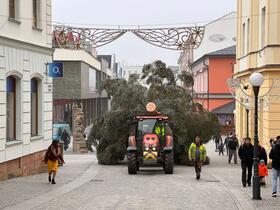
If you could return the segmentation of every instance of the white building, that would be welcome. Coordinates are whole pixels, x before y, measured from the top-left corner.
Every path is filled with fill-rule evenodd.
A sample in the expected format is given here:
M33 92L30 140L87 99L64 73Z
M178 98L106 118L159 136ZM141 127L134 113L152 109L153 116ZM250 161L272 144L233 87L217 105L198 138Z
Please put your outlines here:
M130 76L133 74L138 74L140 79L142 75L142 72L143 66L123 66L123 69L124 79L128 81Z
M237 16L235 11L224 16L205 25L205 30L204 35L202 41L200 45L197 49L191 50L187 50L182 52L178 61L180 71L186 71L191 73L190 66L193 62L204 56L204 55L209 53L227 48L236 45L236 34Z
M52 61L52 28L51 24L52 18L52 0L31 0L27 1L19 0L1 0L0 5L0 107L0 179L4 179L15 176L35 174L42 169L42 159L45 150L51 142L52 138L52 79L46 76L46 63Z

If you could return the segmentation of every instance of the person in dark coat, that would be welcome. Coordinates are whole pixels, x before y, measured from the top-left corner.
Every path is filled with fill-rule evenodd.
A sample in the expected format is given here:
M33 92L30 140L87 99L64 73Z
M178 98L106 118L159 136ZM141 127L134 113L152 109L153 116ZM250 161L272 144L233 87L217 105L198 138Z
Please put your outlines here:
M63 141L64 145L64 150L66 151L68 148L70 141L70 137L67 131L65 130L67 129L64 129L61 136L61 140Z
M219 148L219 144L221 140L222 142L222 139L220 135L221 134L216 134L214 137L214 138L216 149L217 151Z
M245 138L245 143L240 146L238 152L239 158L241 159L242 175L242 181L243 187L246 187L246 184L248 184L248 186L251 186L252 168L253 164L254 152L253 146L251 143L251 139L248 137ZM248 169L247 180L246 177L246 173Z
M220 141L218 148L219 150L219 157L221 154L224 155L224 145L223 141Z
M277 195L277 187L278 181L277 181L280 177L280 138L278 138L274 146L271 150L269 154L269 158L272 159L272 197L276 197Z
M230 139L230 138L232 135L232 133L229 133L227 137L225 139L224 144L226 148L227 156L229 155L229 150L228 143Z
M265 148L263 147L259 144L258 145L258 160L261 161L259 160L264 160L265 165L267 166L267 154Z
M233 156L234 158L234 164L237 164L237 151L239 146L239 142L235 134L234 134L229 137L228 146L229 150L228 163L230 164Z

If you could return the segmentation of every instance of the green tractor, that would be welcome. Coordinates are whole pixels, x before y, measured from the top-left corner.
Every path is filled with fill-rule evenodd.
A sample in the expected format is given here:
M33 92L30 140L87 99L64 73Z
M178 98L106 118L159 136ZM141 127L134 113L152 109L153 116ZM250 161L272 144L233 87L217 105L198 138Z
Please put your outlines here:
M170 128L171 122L168 121L168 117L162 115L156 111L156 107L154 103L148 103L146 108L149 113L148 115L135 116L132 123L130 135L128 141L127 155L128 165L128 174L136 174L140 167L146 165L161 166L166 174L172 174L174 166L173 139L172 132Z

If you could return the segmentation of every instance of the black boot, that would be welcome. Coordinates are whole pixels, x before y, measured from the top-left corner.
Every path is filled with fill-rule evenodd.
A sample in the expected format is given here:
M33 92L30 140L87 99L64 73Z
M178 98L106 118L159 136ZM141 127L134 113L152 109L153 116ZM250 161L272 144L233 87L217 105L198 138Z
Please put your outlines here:
M55 179L52 179L52 184L56 184Z
M49 176L48 179L49 182L51 182L51 176Z

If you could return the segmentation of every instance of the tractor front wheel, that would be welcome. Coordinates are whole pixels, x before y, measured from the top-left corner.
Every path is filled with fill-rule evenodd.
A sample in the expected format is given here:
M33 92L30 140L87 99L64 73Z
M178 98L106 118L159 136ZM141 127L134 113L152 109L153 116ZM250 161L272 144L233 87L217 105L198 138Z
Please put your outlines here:
M137 162L136 153L134 152L130 152L127 154L128 166L128 173L131 174L136 174L137 172Z
M165 174L173 174L174 162L174 157L173 152L167 152L169 153L165 153L164 156L164 170Z

